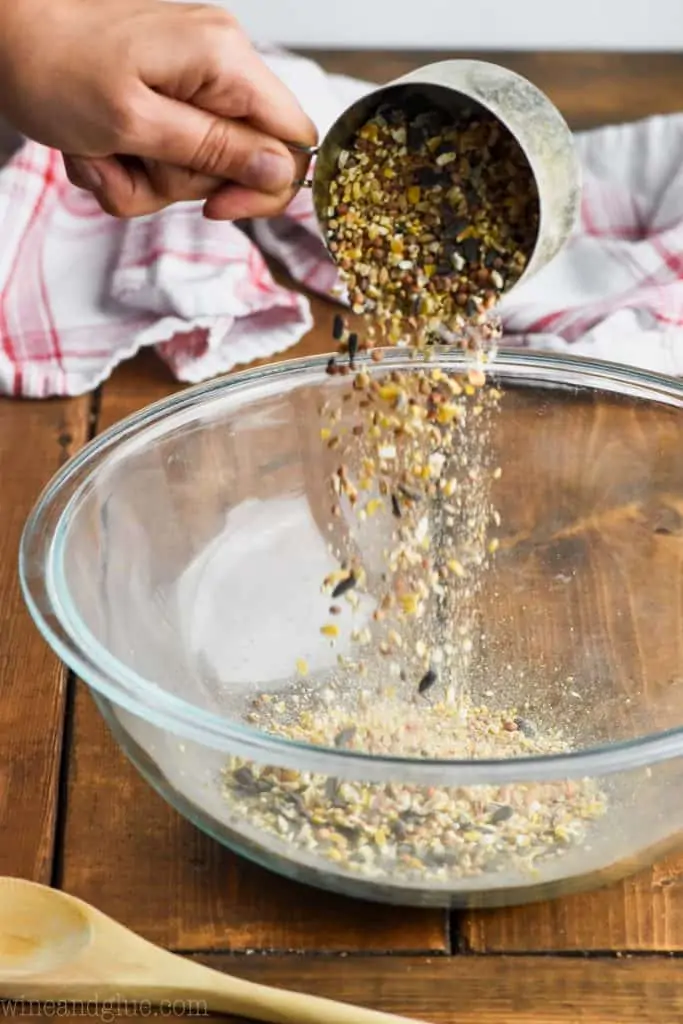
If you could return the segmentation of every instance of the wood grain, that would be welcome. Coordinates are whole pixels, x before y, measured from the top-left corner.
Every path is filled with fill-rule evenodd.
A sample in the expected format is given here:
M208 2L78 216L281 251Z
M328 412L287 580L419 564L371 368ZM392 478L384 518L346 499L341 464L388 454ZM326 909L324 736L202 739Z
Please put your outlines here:
M381 951L444 951L447 947L447 917L443 912L374 907L329 895L282 880L232 855L185 821L148 787L118 751L89 695L79 686L75 707L68 787L68 809L64 837L64 889L91 902L154 941L175 949L245 949ZM163 365L149 354L119 368L103 390L99 425L101 429L176 389ZM325 351L329 346L332 305L314 300L315 328L290 356Z
M14 874L45 882L51 879L66 685L66 672L33 625L20 594L17 565L19 539L26 518L41 491L63 460L83 443L87 435L88 399L36 403L1 399L0 404L0 479L3 485L0 510L0 774L0 874Z
M676 960L643 958L591 960L543 957L446 957L430 959L405 957L340 957L212 956L199 958L211 966L257 983L305 992L434 1024L663 1024L683 1020L683 987L680 981L681 964ZM121 999L117 1018L108 1016L113 1007L103 1002L98 1013L105 1024L116 1018L149 1019L150 1010L142 1006L136 1015L130 1002ZM27 1012L38 1007L18 1006L15 1013L23 1019L55 1019L55 1007L46 1007L43 1014ZM207 1019L202 1008L188 1001L184 1012L168 1019ZM61 1007L58 1019L82 1023L83 1015L65 1013ZM243 1019L208 1016L235 1024L248 1024Z
M537 53L429 51L362 51L306 50L302 51L332 72L346 74L373 82L383 83L425 64L451 58L477 58L505 66L528 78L549 96L575 130L634 120L656 114L677 113L680 109L680 97L683 92L683 53L632 53L626 54L542 52Z
M683 1019L683 992L679 962L665 959L605 959L600 961L565 958L531 957L462 957L423 959L399 957L376 959L350 958L341 963L338 959L322 958L295 960L291 958L251 957L213 960L227 971L266 984L300 990L411 1017L434 1024L639 1024L671 1022Z

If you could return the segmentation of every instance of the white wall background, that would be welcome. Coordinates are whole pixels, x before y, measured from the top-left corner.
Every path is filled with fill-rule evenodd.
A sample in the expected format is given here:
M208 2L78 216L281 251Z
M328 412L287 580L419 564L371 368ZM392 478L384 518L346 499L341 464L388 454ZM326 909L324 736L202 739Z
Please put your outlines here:
M286 45L337 48L523 49L683 50L683 0L224 0L225 5L236 15L254 38Z

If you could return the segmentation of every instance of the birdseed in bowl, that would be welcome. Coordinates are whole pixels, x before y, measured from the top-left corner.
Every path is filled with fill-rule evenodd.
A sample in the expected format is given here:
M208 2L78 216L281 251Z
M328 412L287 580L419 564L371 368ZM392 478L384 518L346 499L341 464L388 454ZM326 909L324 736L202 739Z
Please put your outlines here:
M333 869L392 884L413 883L442 886L491 874L524 879L543 871L543 864L589 842L591 825L606 812L606 795L595 780L453 787L433 787L396 783L363 783L289 769L261 766L234 757L224 771L223 794L231 809L262 833L265 846L270 836L287 844L289 858L304 856L325 862ZM383 695L359 691L350 712L345 681L320 693L302 690L277 696L266 694L256 698L248 719L264 731L299 742L390 757L445 759L503 759L564 753L571 749L571 742L558 728L540 729L513 708L504 709L474 704L467 699L428 700L405 696L385 688Z

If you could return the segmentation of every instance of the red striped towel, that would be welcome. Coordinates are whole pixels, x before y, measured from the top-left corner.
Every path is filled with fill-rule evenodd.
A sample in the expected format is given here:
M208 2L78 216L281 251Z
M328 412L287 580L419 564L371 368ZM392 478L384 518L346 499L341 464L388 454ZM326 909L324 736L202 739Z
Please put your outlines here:
M335 269L323 251L308 192L298 194L283 217L252 224L250 236L237 225L205 221L197 204L181 204L148 218L122 223L101 212L92 197L70 186L57 153L27 142L0 172L0 392L31 397L84 393L98 386L117 364L144 346L152 346L178 379L192 383L290 348L311 328L308 299L274 283L262 253L282 261L293 277L315 292L329 295L338 284ZM587 354L676 374L683 373L683 114L582 134L576 139L585 174L581 223L565 251L545 271L513 293L503 307L508 343ZM318 66L301 58L272 53L265 59L302 99L322 134L342 108L367 89L367 84L324 74Z

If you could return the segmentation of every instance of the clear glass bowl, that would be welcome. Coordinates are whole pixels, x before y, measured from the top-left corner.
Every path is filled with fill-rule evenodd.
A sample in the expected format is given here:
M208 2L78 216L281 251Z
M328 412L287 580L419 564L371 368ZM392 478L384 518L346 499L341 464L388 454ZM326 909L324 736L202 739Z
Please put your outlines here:
M292 361L195 387L148 408L100 436L60 471L43 493L25 528L20 555L21 584L32 616L53 650L88 684L113 734L144 777L186 817L221 842L270 869L325 888L369 899L416 905L461 906L519 903L601 883L633 871L678 844L683 818L683 696L680 568L683 532L682 385L671 379L591 361L502 351L494 367L503 395L490 443L504 472L493 488L501 542L478 598L479 639L469 683L475 715L498 737L510 729L512 756L451 758L433 755L459 714L451 705L420 748L377 754L273 734L272 716L285 723L302 712L361 725L369 716L415 716L442 698L385 685L371 643L367 679L339 678L338 662L352 643L344 615L335 647L320 631L330 604L319 583L335 565L329 543L351 523L331 517L327 482L336 454L321 443L319 406L351 382L325 373L326 358ZM380 518L356 538L371 564L389 524ZM394 350L368 373L416 367L406 354ZM372 593L352 613L372 628ZM461 371L459 356L439 356L433 365ZM305 680L294 669L300 657L310 666ZM540 754L534 736L555 737Z

